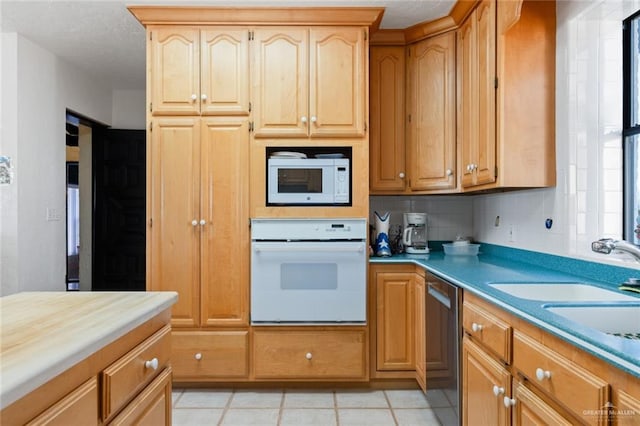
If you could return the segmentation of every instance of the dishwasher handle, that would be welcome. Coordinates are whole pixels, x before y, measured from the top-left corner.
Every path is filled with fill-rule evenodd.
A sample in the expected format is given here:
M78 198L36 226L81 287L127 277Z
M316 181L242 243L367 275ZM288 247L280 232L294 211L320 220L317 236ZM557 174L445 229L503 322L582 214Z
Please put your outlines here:
M290 247L284 247L280 246L274 247L253 247L254 252L258 253L263 252L301 252L299 251L308 252L329 252L333 253L337 252L350 253L362 253L364 250L364 243L357 246L347 247L324 246L320 243L319 245L299 246L294 249Z
M428 294L430 295L439 302L450 310L452 308L451 301L451 300L448 295L445 294L440 291L434 286L430 283L428 283Z

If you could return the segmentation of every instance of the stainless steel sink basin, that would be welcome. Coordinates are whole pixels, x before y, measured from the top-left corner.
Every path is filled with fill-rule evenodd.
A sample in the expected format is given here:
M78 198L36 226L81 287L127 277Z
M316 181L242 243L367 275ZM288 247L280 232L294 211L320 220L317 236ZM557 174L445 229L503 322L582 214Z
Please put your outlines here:
M570 306L544 306L548 311L561 316L571 321L587 327L595 329L605 333L627 338L636 339L640 339L640 305L631 304L623 305L615 305L617 306L605 305L592 305L586 306L582 305Z
M640 301L640 298L632 296L582 283L557 283L498 283L490 284L491 287L516 297L529 300L552 301L569 301L574 302L597 301Z

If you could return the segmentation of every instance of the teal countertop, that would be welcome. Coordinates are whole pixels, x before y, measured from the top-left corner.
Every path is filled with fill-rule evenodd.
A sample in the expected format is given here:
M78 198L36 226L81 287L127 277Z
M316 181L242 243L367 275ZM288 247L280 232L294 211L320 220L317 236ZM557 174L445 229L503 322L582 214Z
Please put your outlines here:
M632 277L640 278L640 269L620 267L541 253L486 244L482 244L479 256L447 256L441 251L433 251L428 255L413 255L401 254L390 257L370 257L370 263L412 263L423 267L428 271L494 304L512 314L528 321L533 324L635 376L640 377L640 340L627 339L613 336L581 325L549 311L542 306L551 302L521 299L495 289L488 284L495 283L522 283L531 282L584 283L629 295L635 295L638 301L616 302L621 304L634 305L640 304L640 295L629 292L620 292L617 288L621 283Z

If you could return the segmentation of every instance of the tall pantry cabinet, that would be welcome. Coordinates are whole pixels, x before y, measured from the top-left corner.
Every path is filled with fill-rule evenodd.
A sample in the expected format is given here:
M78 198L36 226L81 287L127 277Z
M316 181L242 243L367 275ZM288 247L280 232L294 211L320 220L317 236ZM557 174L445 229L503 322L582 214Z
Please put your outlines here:
M248 30L237 28L149 27L148 31L150 164L148 172L148 289L154 291L178 290L179 298L172 312L174 374L177 379L216 373L208 364L229 362L237 364L226 370L230 377L248 375L248 324L249 236L248 220L249 180L247 172L249 155L249 99ZM230 345L236 348L227 354L223 349ZM191 353L183 353L187 347Z

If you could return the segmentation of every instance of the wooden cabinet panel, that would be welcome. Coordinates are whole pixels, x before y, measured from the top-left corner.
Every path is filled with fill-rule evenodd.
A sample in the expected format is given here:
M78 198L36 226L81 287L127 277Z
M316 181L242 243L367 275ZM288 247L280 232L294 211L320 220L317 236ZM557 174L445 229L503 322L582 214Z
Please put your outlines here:
M150 67L150 98L153 114L192 115L198 115L200 111L200 58L199 29L192 27L171 26L173 27L149 27L149 40L148 44Z
M426 391L427 385L427 354L426 329L427 325L426 306L426 286L424 278L414 273L414 331L415 335L414 339L416 380L421 388Z
M249 373L249 350L248 331L173 331L172 336L172 365L175 381L211 381L211 379L230 379L247 378Z
M150 168L148 172L149 180L149 212L150 220L148 254L149 258L148 289L154 291L177 291L179 295L178 301L172 308L172 325L177 326L196 326L199 320L200 265L199 246L201 228L198 224L200 219L200 124L197 118L161 118L153 121L153 129L150 136Z
M166 326L108 367L101 373L102 393L102 418L106 419L116 412L149 382L155 377L158 371L162 371L169 362L171 347L171 340L170 327ZM147 361L154 364L146 365Z
M206 115L249 115L249 32L248 28L222 27L216 28L203 29L200 36L201 40L201 88L200 92L201 114Z
M510 425L510 408L506 408L503 402L504 395L510 395L511 375L506 369L465 336L463 340L461 365L462 369L462 425ZM502 390L498 395L494 395L493 389L495 385Z
M611 420L614 425L637 425L640 420L640 382L636 380L635 383L635 389L638 393L634 395L624 391L625 390L620 389L614 392L614 400L613 409L616 410L616 414L612 416Z
M248 172L249 154L249 142L248 119L244 117L217 117L204 119L202 123L201 162L202 177L201 204L201 218L207 223L202 227L201 242L201 324L208 326L248 326L249 250L250 239L249 230L249 176Z
M546 425L569 426L574 424L572 420L566 418L525 386L523 383L518 382L514 384L513 396L516 402L513 408L513 425Z
M455 119L456 61L456 37L454 31L427 39L411 46L409 58L408 98L411 120L408 126L408 139L409 187L413 191L452 189L456 188L456 124Z
M94 376L82 385L34 419L26 424L32 426L48 425L53 426L66 426L77 423L78 419L82 419L82 425L99 425L98 402L98 384L97 377Z
M171 381L171 368L169 367L162 371L155 380L151 383L119 414L109 424L113 426L127 426L131 425L144 426L171 425L171 419L172 390Z
M257 28L254 33L252 64L253 68L252 75L254 131L254 137L306 137L308 133L309 118L308 113L309 98L308 43L308 30L304 28L279 27L275 28Z
M383 191L403 192L405 188L405 177L407 173L405 162L405 46L371 46L370 51L370 149L370 165L369 169L370 177L370 192Z
M253 358L254 374L257 379L307 379L311 378L321 380L341 379L360 380L366 379L366 346L365 330L337 331L271 331L255 330L253 337Z
M475 10L470 17L462 23L457 32L457 66L458 70L457 83L458 110L457 115L457 130L459 166L462 187L468 187L472 185L474 176L471 166L475 154L474 142L477 132L477 102L478 96L476 88L477 62L476 58L477 52L476 43L477 33L474 16Z
M367 77L365 39L366 29L359 27L322 27L324 28L310 28L309 37L310 50L309 55L309 96L310 136L319 136L364 137L364 121L366 113L366 91Z
M394 272L385 272L376 274L377 310L377 319L376 323L377 335L377 370L414 370L415 366L413 314L413 287L414 273Z
M523 333L516 330L514 333L513 366L539 388L545 391L577 415L581 416L588 410L600 410L609 400L609 386L607 382L590 372L560 355L551 348L547 347ZM582 418L590 424L604 424L607 416L592 416Z
M493 352L508 364L511 360L511 336L512 330L511 326L490 312L466 300L463 304L463 329L468 333L476 340Z

